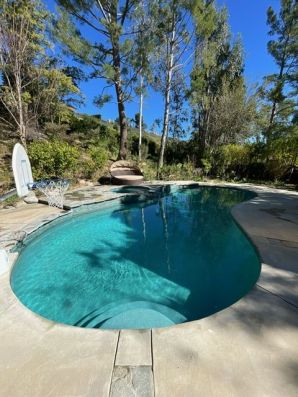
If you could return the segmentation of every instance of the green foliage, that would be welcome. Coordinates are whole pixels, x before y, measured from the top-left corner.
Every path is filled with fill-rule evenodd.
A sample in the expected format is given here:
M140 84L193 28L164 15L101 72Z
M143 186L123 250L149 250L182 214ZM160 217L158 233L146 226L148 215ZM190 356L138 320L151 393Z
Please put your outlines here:
M38 68L35 72L36 78L31 87L32 103L32 107L37 108L37 118L39 122L49 121L59 123L69 123L73 116L73 112L70 106L71 102L80 102L80 91L73 81L71 77L66 75L63 71L62 67L59 67L58 63L54 60L44 59L44 66Z
M214 5L214 0L209 1L201 0L196 0L191 2L191 11L195 22L196 32L197 36L202 37L206 37L208 40L212 34L214 30L214 25L216 24L217 18L216 11Z
M124 3L117 0L101 2L97 1L56 0L59 7L59 15L55 23L55 35L62 45L65 52L72 56L74 60L88 67L92 67L91 78L104 78L107 83L107 88L114 86L117 96L120 133L120 144L119 157L125 160L127 141L127 123L125 113L125 102L131 98L131 87L136 77L136 72L132 77L130 72L133 35L129 31L133 30L131 24L131 19L134 8L138 2L134 0L128 0ZM112 97L104 91L95 98L95 104L101 106ZM85 27L94 33L87 36Z
M262 143L233 144L223 145L213 150L208 153L208 160L211 165L210 175L230 180L269 180L273 181L286 179L286 175L289 170L298 166L298 135L294 135L286 138L280 138L275 140L268 146Z
M157 167L156 166L156 162L151 161L149 160L145 160L147 161L142 161L139 165L144 175L144 179L147 181L151 181L156 179L156 171Z
M10 171L9 173L8 167L6 167L2 164L1 163L0 172L0 191L1 193L5 193L11 186L12 180L12 176Z
M246 96L243 75L243 49L239 36L233 44L227 20L227 9L217 10L213 1L196 0L192 7L192 13L196 29L195 49L195 59L191 76L191 87L189 91L189 97L193 112L193 120L194 132L197 136L196 140L199 144L199 149L203 156L205 148L226 142L233 142L236 136L242 134L246 119ZM231 117L232 110L236 112ZM234 104L238 105L236 110Z
M61 177L72 177L75 170L78 164L79 153L78 149L62 141L56 140L51 141L39 141L31 143L28 148L28 152L32 167L34 178Z
M240 171L248 165L250 160L250 153L251 147L250 145L228 144L220 147L209 155L209 159L212 166L212 171L217 175L224 178L239 178Z
M51 139L58 139L65 135L69 130L69 125L64 123L65 124L60 124L52 122L45 122L43 129L43 132Z
M159 142L159 137L155 136L151 135L153 134L144 133L143 135L142 144L142 159L156 160L157 156L158 156ZM129 150L132 157L137 157L138 155L138 151L139 137L135 129L131 129L129 134L128 145Z
M193 180L195 175L196 175L193 164L189 162L184 162L186 163L181 163L169 165L164 165L161 169L160 175L160 179L165 180Z
M113 124L103 121L97 116L85 115L74 115L71 121L69 126L70 130L70 136L77 134L78 139L82 144L85 148L91 145L100 146L104 148L108 153L109 151L111 157L116 157L119 145L119 136L117 127Z
M76 132L80 134L87 134L96 129L100 127L101 122L100 121L97 117L86 115L74 115L72 119L71 118L70 127L72 132Z
M0 204L1 207L12 206L16 206L16 204L21 200L17 195L13 195L9 197L2 202Z
M212 164L210 160L206 158L202 158L201 161L203 167L204 173L207 177L210 172L212 168Z
M295 133L290 134L283 138L279 138L271 141L267 147L268 165L268 171L271 179L276 180L281 180L290 167L298 167L298 132L297 129Z
M188 141L179 141L175 139L169 139L167 145L165 155L166 162L169 164L182 163L186 160L187 161L189 161L192 153L192 143Z
M2 78L0 84L0 119L13 133L18 130L21 141L25 145L28 138L28 133L31 129L40 128L46 123L68 123L72 115L72 110L69 105L74 102L81 103L80 93L71 76L66 74L57 59L48 55L51 44L48 39L46 31L49 14L40 0L22 0L16 1L8 0L0 0L0 72Z
M82 171L83 176L89 178L93 178L99 174L103 169L106 165L108 160L108 153L104 147L98 146L90 146L86 152L87 158L81 163Z
M0 86L0 116L5 125L12 131L17 130L21 141L25 146L26 142L26 130L28 122L30 118L29 107L33 97L30 90L32 81L35 79L35 69L44 55L44 48L48 44L45 38L45 23L47 15L42 3L38 0L22 0L18 1L6 0L0 0L0 73L1 77Z
M267 127L264 133L268 141L275 138L279 135L279 131L288 125L297 112L297 82L298 30L298 4L296 0L282 0L280 10L278 14L270 6L267 12L267 23L270 29L268 34L274 38L269 41L267 46L269 54L273 57L278 68L277 73L272 74L265 77L261 93L266 101L271 105L271 111L267 123ZM288 106L291 98L295 98L291 106ZM283 111L287 109L287 116Z

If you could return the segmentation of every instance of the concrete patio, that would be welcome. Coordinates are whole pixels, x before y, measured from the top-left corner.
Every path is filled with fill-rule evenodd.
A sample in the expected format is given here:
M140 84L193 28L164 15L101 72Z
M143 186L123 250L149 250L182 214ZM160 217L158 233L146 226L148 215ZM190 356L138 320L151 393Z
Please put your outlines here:
M206 397L263 397L297 396L298 392L298 306L298 193L248 185L234 185L255 191L259 195L249 201L238 204L232 211L234 217L251 239L259 251L262 261L262 271L256 286L242 299L230 307L207 318L162 329L116 331L78 328L55 323L39 317L21 304L10 288L10 271L4 271L0 277L0 397L75 397L79 396L98 397L136 396L141 397ZM0 248L9 248L41 225L68 212L39 204L22 205L16 209L0 210ZM111 187L87 187L68 194L66 203L69 207L111 199L119 196ZM17 255L10 254L10 269ZM232 184L223 184L220 186L235 186Z

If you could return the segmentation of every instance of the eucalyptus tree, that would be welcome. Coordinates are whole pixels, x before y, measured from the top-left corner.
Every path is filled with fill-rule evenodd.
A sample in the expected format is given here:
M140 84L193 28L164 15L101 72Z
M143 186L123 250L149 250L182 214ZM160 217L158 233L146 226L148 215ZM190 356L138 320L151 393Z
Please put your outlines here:
M185 137L188 131L186 126L188 121L188 111L185 107L187 86L186 87L185 77L184 73L178 71L173 78L173 87L171 92L170 103L169 131L169 136L178 144L181 139Z
M113 86L115 90L117 103L120 132L120 138L119 159L125 159L127 154L127 121L125 109L125 102L130 99L137 72L130 67L130 59L135 31L131 20L137 0L127 0L123 1L117 0L57 0L60 10L60 17L56 23L56 35L63 45L64 49L73 56L74 60L88 66L92 69L90 78L104 78L108 84L95 101L98 105L102 105L107 101L111 99L111 95L105 93L106 89ZM87 31L92 32L87 35Z
M211 149L221 144L240 143L255 133L253 129L256 117L256 95L247 95L246 88L241 80L239 80L238 84L234 84L232 88L227 81L223 83L220 93L214 101L209 120L208 131L208 144Z
M188 23L190 22L189 1L181 0L163 0L158 2L154 11L156 22L156 37L158 41L157 52L154 77L154 88L162 93L164 104L160 151L159 156L157 174L159 178L161 169L163 167L165 150L169 131L171 103L171 95L173 91L173 86L176 81L175 76L178 72L182 73L185 66L191 57L190 49L191 39L191 34L188 28Z
M16 132L21 142L26 147L26 141L31 138L30 133L41 129L46 121L64 121L70 117L71 111L67 103L76 97L71 96L79 94L79 89L75 85L72 77L66 74L62 65L57 59L50 57L51 43L48 38L47 25L49 14L39 0L0 0L0 72L1 76L0 91L0 116L1 128L7 131L10 136Z
M202 155L207 147L217 142L223 141L224 138L215 136L220 129L220 119L213 117L213 128L211 128L211 123L212 113L217 105L217 109L220 99L223 93L227 99L227 89L234 90L240 89L238 99L244 88L244 81L242 76L243 70L243 52L240 38L237 38L234 44L231 41L231 36L227 20L227 12L225 8L218 11L216 8L213 0L196 0L193 5L192 10L193 19L196 27L195 48L195 58L191 75L191 87L189 95L193 113L193 122L199 143L200 149ZM215 130L214 126L214 120L217 120L219 124ZM242 95L243 101L245 96Z
M142 139L144 122L143 124L143 117L144 97L146 93L146 88L152 81L152 62L153 54L156 48L155 23L154 12L152 12L156 5L156 1L149 1L141 0L135 8L135 11L133 16L135 31L136 31L131 59L132 67L137 71L139 83L136 84L135 89L136 94L139 96L139 108L137 128L139 129L139 135L138 152L139 162L142 158Z
M11 130L17 129L21 143L26 147L27 130L30 117L28 109L31 101L30 87L36 79L36 65L40 57L43 53L46 42L45 37L45 22L47 14L42 4L39 0L21 0L17 1L9 0L0 0L0 72L2 80L0 88L0 101L3 109L6 113L5 117L0 116L2 122L7 125L8 124Z
M271 108L266 135L268 141L273 137L274 131L279 129L278 126L284 120L294 115L297 110L295 99L297 99L297 79L298 57L298 4L296 0L281 0L281 7L278 15L270 6L267 12L267 24L270 26L269 35L274 38L268 42L268 50L274 59L278 68L278 72L265 77L265 84L268 88L265 92L265 96L271 105Z

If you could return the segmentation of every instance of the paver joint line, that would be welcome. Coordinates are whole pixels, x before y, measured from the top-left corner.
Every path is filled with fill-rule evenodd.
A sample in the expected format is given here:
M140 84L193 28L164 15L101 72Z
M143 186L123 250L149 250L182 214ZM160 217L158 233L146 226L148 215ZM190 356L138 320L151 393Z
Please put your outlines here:
M292 306L297 309L298 309L298 306L291 302L287 300L281 296L263 287L257 283L256 282L256 287L257 287L274 296L277 297L282 300L286 303Z
M154 396L156 395L155 384L154 367L154 363L153 346L153 331L154 330L150 329L151 341L151 353L152 369L153 385L153 392Z
M110 380L109 391L108 396L110 396L112 383L113 378L113 374L115 366L115 365L117 354L119 342L121 330L119 331L118 331L116 347L114 356L113 367Z

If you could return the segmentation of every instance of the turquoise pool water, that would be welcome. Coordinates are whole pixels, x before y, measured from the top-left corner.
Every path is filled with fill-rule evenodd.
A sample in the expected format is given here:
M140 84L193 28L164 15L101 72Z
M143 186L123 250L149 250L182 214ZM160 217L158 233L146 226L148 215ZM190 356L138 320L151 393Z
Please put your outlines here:
M237 203L252 198L253 194L239 190L209 187L182 188L164 197L148 201L128 204L112 204L103 209L69 215L54 223L26 241L12 272L11 279L12 289L24 305L44 317L59 322L83 327L106 328L140 328L161 327L205 317L227 307L245 295L256 282L260 271L259 259L252 245L233 220L229 209Z

